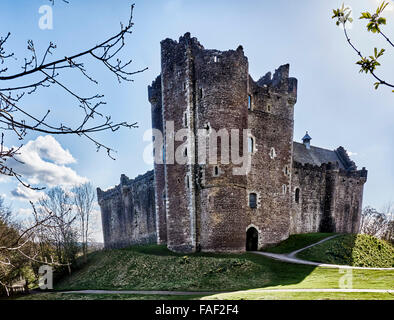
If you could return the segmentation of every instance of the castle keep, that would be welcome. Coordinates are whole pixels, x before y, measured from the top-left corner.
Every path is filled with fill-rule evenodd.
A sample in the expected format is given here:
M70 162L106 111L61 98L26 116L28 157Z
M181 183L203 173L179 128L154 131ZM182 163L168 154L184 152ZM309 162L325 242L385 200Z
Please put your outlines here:
M270 72L256 82L249 74L248 61L241 46L235 50L223 51L206 49L187 32L178 42L170 39L161 42L162 72L148 89L149 100L151 104L152 127L164 136L164 148L154 148L155 155L164 159L164 163L155 162L153 170L131 181L122 174L120 185L108 191L98 190L98 199L101 209L105 244L107 248L154 242L167 245L169 249L178 252L235 252L259 249L286 239L290 234L312 232L333 232L358 233L362 205L363 187L368 175L365 168L359 171L342 146L333 151L311 146L311 138L307 132L301 143L293 142L294 108L297 98L297 79L289 77L289 65L280 66L272 76ZM239 156L249 158L247 174L235 174L243 164L225 161L220 147L225 144L227 138L219 133L221 129L239 132ZM213 134L217 134L217 163L201 162L201 154L207 153L208 146L201 146L197 141L201 130L211 139ZM169 163L169 151L184 145L183 152L189 161L185 163ZM175 132L183 128L188 138L186 143L174 139L172 131L167 131L170 123ZM241 135L249 129L246 141ZM231 143L228 152L234 151Z

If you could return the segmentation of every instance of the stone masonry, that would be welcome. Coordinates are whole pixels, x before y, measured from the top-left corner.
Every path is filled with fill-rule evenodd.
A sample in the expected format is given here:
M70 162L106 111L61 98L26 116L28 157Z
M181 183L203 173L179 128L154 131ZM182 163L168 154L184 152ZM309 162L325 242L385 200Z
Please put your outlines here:
M222 51L206 49L187 33L177 41L166 39L161 42L162 72L147 90L151 105L152 127L164 135L164 147L153 151L164 159L164 163L155 163L154 170L133 180L122 175L120 185L105 192L98 189L98 198L102 214L105 247L121 247L133 244L152 243L166 244L169 249L176 252L237 252L260 249L287 239L290 234L312 232L333 232L358 233L362 204L363 186L367 178L365 167L359 171L342 146L333 151L309 145L311 138L307 133L301 143L293 142L294 118L294 108L297 98L297 79L289 77L289 65L280 66L272 76L270 72L255 82L249 74L248 61L240 45L236 50ZM239 157L248 156L250 160L250 170L245 174L233 174L239 166L227 161L220 152L226 138L219 133L221 129L239 131ZM198 134L202 129L210 139L218 139L217 163L201 162L201 154L207 153L207 146L201 147L197 140ZM169 152L181 148L188 160L185 164L168 162ZM170 124L176 132L182 128L187 134L187 142L174 140L166 127ZM241 136L245 129L249 129L247 141ZM230 143L229 154L233 151Z

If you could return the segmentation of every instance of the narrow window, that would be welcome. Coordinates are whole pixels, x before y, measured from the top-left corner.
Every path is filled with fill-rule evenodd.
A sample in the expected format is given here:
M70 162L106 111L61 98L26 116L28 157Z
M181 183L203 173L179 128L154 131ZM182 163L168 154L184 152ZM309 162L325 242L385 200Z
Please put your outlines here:
M213 175L216 177L220 176L219 175L219 167L217 166L214 167Z
M185 91L186 89L186 81L183 86L184 88Z
M296 188L295 193L295 201L298 205L299 202L300 194L300 189L298 188Z
M203 95L203 90L201 87L199 90L199 98L202 99Z
M287 192L287 187L288 186L284 185L283 184L282 189L283 194L286 194Z
M162 149L162 155L163 159L162 157L163 163L164 165L166 156L165 151L165 147L163 144Z
M214 59L213 59L215 63L218 62L218 57L216 56L214 56Z
M257 208L257 197L256 193L250 193L249 196L249 207L253 209Z
M190 185L189 176L186 176L186 185L189 190Z
M254 151L254 139L251 137L249 137L248 140L248 149L249 153L253 153Z
M273 159L276 157L276 152L274 148L271 148L270 153L270 158Z
M248 110L251 110L252 108L252 99L251 95L248 95Z
M271 110L271 105L268 105L267 108L267 112L269 112L270 114Z
M184 155L185 157L189 155L188 154L187 148L185 148L184 153Z
M184 126L187 127L188 125L187 113L185 111L184 116Z

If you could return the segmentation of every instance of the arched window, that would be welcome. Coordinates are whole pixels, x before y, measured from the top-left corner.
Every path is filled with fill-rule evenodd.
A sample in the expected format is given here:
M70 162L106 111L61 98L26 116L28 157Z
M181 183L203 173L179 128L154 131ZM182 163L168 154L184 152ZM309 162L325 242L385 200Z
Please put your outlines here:
M255 146L254 145L254 141L253 137L249 137L248 140L248 151L249 153L253 153L254 151Z
M251 110L252 108L252 96L250 95L248 95L248 110Z
M249 207L253 209L257 208L257 194L255 193L250 193L249 196Z
M295 201L298 205L299 202L300 196L300 189L298 188L296 188L295 193Z
M215 166L213 171L213 175L214 177L218 177L220 175L220 171L218 166Z

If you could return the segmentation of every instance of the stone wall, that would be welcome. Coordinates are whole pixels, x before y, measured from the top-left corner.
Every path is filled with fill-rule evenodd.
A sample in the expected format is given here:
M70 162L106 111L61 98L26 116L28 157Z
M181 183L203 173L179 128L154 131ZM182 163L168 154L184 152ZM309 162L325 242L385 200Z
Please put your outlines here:
M292 195L291 224L290 233L292 234L316 232L320 231L321 220L323 216L326 192L326 166L321 166L321 167L308 164L304 165L294 162L293 167L292 184L291 191ZM296 201L296 194L298 188L298 201Z
M154 155L160 161L155 161L154 166L155 207L156 217L157 239L158 244L163 244L167 243L166 202L165 177L164 154L164 148L159 148L158 150L154 149ZM148 97L151 104L152 130L158 130L162 135L164 134L163 115L161 81L161 76L158 76L155 81L153 81L151 86L148 87Z
M293 162L291 223L290 234L314 232L328 232L351 233L357 233L359 230L362 206L363 188L367 178L367 172L364 168L358 171L347 171L339 168L338 164L329 163L318 166ZM296 190L299 189L299 199L297 204L296 197Z
M252 101L248 119L248 127L251 131L254 147L251 157L251 171L247 178L248 194L257 193L258 203L257 208L251 208L247 205L247 211L250 218L250 225L258 230L259 234L258 249L285 239L289 236L290 222L291 194L290 189L292 158L293 126L294 105L297 97L297 80L289 77L289 65L284 65L278 68L271 79L271 74L269 73L256 82L249 78L249 93Z
M154 184L154 174L152 170L133 180L128 178L124 175L121 176L120 184L110 190L102 191L99 187L97 190L98 202L101 209L103 231L105 248L120 248L135 244L139 244L156 243L156 220L155 207Z

